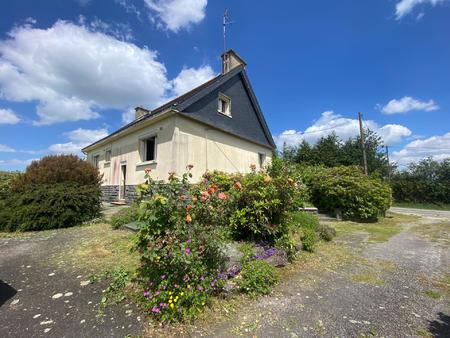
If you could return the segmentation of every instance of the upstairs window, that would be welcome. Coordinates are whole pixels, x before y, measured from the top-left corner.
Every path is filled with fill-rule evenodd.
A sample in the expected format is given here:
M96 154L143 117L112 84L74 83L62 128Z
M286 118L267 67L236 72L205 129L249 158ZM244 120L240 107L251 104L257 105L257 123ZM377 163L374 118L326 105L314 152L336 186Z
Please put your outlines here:
M145 162L152 161L156 160L156 136L153 136L142 140L142 161Z
M93 158L93 164L97 169L99 168L100 156L99 155L95 155Z
M105 160L106 162L110 162L111 160L111 150L106 150L105 155Z
M218 103L218 112L227 116L231 117L231 99L224 95L223 94L219 94Z

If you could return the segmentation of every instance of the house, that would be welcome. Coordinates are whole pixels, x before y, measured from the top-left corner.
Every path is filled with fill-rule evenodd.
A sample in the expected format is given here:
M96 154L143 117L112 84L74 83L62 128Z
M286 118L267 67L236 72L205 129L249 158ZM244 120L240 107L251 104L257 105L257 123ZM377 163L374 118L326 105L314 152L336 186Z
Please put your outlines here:
M87 159L98 168L104 179L102 187L103 196L106 201L131 201L135 196L135 185L144 182L145 169L150 168L152 177L157 180L166 180L170 171L181 175L185 171L188 164L193 164L192 174L196 181L207 171L218 170L226 172L248 172L252 163L261 169L271 161L275 145L257 100L245 71L246 64L240 56L231 49L222 55L222 73L191 91L153 110L136 107L135 120L104 138L86 147L82 151L87 155Z

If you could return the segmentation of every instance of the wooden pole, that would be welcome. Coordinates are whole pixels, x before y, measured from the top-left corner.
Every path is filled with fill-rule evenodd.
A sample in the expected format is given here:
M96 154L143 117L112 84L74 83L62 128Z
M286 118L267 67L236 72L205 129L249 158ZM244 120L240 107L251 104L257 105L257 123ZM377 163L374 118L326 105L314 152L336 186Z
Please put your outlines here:
M363 162L364 172L367 177L368 175L368 170L367 161L366 150L365 146L364 133L362 121L362 114L360 111L358 114L359 119L360 135L361 145L363 156Z

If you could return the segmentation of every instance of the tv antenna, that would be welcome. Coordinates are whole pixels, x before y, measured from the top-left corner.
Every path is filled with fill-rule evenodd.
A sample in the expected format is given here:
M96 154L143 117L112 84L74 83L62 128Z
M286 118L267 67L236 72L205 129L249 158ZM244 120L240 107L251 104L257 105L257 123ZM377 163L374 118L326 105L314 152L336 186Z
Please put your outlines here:
M233 22L231 21L228 9L226 9L224 13L223 20L223 37L224 51L225 53L227 49L226 46L226 42L227 26L232 24Z

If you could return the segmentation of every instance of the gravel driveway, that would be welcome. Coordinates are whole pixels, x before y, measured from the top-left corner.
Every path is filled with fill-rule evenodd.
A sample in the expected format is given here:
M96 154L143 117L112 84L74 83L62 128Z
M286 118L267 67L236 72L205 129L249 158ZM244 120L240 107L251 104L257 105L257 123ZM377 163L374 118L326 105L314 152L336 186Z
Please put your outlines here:
M413 226L447 221L450 228L450 217L444 212L433 213L430 219L426 211L427 216L419 221L403 225L403 230L385 242L372 244L364 243L364 234L357 233L345 239L344 246L338 243L306 268L301 269L279 286L273 294L253 302L218 326L195 332L196 336L223 337L245 336L269 337L450 337L450 301L448 293L450 286L450 251L448 246L428 240L412 230ZM415 213L423 215L422 211L413 211ZM342 248L351 252L348 256ZM439 219L434 219L438 213Z

